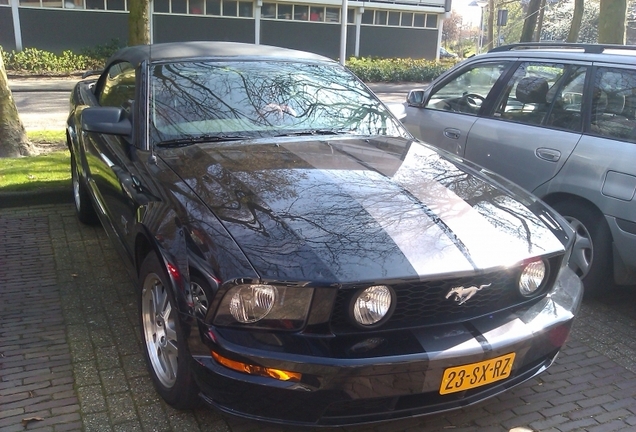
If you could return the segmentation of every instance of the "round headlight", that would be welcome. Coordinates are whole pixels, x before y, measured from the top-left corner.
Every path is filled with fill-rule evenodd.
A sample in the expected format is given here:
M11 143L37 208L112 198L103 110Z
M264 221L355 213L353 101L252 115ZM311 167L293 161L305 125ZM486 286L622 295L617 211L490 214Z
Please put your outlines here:
M266 285L246 285L235 292L230 301L229 307L230 313L235 320L241 323L254 323L264 318L271 310L276 300L277 294L277 290L275 287Z
M372 286L359 293L353 304L353 316L357 323L364 326L370 326L375 324L385 318L391 309L393 298L390 288L386 286Z
M539 289L544 281L547 273L545 263L542 261L534 261L526 265L521 274L519 280L519 291L524 296L531 296Z

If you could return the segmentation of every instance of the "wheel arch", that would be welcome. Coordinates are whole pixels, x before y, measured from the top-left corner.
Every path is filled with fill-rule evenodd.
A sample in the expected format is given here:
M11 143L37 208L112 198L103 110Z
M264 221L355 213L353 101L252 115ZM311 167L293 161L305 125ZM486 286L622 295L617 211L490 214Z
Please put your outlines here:
M138 277L139 273L142 264L146 256L151 252L157 253L158 257L163 260L161 255L158 250L157 246L152 244L145 233L139 233L137 235L135 241L135 270Z
M141 277L140 270L145 259L149 254L154 253L161 264L166 276L170 282L171 289L176 299L180 312L190 317L195 317L191 302L190 283L193 277L198 279L207 286L203 289L209 290L210 300L215 296L221 283L217 276L210 270L201 257L186 248L180 252L186 251L184 259L171 259L171 254L175 252L166 249L152 236L150 230L141 223L135 239L134 251L135 271L137 279Z
M553 206L558 203L567 202L575 202L586 207L595 213L598 217L604 217L603 213L598 207L598 206L591 201L580 196L574 194L562 192L558 192L549 194L541 198L544 202L551 206Z
M587 295L596 296L602 292L601 286L615 273L615 255L612 251L614 241L612 233L604 214L592 201L570 193L554 193L542 198L545 202L556 210L560 208L575 215L574 219L580 219L577 223L581 224L585 232L582 238L594 239L589 246L582 246L594 251L592 253L593 258L589 267L589 273L580 276L584 283ZM576 252L578 239L575 243L573 254ZM564 213L563 216L572 216L572 214ZM588 260L582 259L581 262Z

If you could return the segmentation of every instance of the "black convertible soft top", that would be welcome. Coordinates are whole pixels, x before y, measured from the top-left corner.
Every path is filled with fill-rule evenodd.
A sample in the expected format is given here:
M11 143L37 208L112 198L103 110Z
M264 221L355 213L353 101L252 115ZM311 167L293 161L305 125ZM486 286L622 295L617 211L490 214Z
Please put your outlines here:
M334 62L330 59L313 53L271 46L229 42L196 41L194 42L181 42L146 45L141 45L123 48L110 57L106 64L106 68L113 63L126 61L136 66L147 60L153 62L159 61L204 58L232 57L253 58L262 58Z

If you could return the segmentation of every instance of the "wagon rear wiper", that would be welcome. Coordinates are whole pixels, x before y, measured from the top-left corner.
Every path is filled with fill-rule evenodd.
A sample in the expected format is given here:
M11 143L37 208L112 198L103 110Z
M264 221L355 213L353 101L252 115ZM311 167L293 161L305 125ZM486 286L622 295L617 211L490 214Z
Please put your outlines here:
M215 134L213 135L202 135L190 137L184 137L160 141L156 146L167 147L174 147L191 145L196 143L213 142L234 141L252 139L248 136L236 135L221 135Z

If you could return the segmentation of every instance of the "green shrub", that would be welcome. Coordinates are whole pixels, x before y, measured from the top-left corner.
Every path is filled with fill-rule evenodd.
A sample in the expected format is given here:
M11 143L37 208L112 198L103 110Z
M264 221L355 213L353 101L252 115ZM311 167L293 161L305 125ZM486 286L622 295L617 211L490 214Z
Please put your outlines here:
M347 67L361 79L366 82L429 82L454 65L453 61L434 61L419 59L403 59L395 58L391 59L369 58L357 58L351 57L347 63Z
M16 72L24 73L58 75L67 75L76 72L103 68L106 59L113 53L122 46L117 40L113 40L109 44L99 45L93 48L84 49L79 55L69 50L65 50L61 54L57 54L47 51L34 48L25 48L20 52L13 51L9 52L2 51L3 59L6 70Z
M82 50L82 54L91 58L97 61L99 60L101 63L100 69L102 67L108 58L118 50L127 46L118 39L112 39L109 43L98 45L94 47L86 48Z

